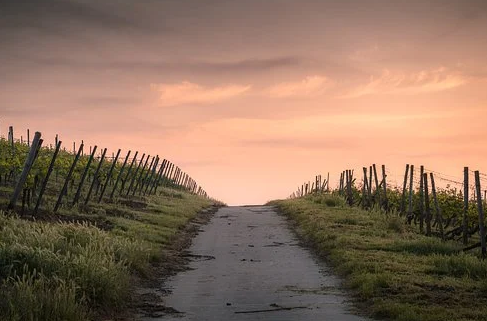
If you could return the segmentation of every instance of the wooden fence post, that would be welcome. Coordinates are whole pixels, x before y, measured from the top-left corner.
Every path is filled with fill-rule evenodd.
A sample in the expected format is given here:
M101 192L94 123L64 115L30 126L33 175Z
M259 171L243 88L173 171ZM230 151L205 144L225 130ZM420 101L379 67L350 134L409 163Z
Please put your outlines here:
M83 144L81 144L73 162L70 168L62 189L58 197L58 199L54 208L54 212L58 212L57 211L61 205L62 199L67 190L67 188L73 172L80 156L83 149Z
M442 216L441 209L438 202L436 191L434 178L433 173L430 173L432 194L434 201L436 212L436 221L439 225L440 233L442 240L444 240L444 233Z
M126 196L128 196L130 192L137 177L138 173L139 170L142 165L143 161L144 161L145 153L144 153L141 158L138 165L137 165L136 169L132 178L128 189L126 193ZM148 154L147 159L150 157Z
M414 176L414 165L410 165L410 174L409 189L409 193L408 212L408 221L410 225L413 218L413 186L414 180L413 182Z
M48 181L51 174L58 154L61 147L61 141L58 141L55 150L48 168L48 170L42 184L41 189L39 193L34 211L34 215L37 215L42 199L44 193L47 186ZM34 143L34 139L32 143L33 145Z
M366 208L368 205L367 193L368 189L367 183L368 184L367 172L367 168L365 167L363 167L364 178L362 190L362 208Z
M426 230L426 235L429 236L431 235L431 216L429 203L428 178L427 173L423 173L424 187L424 192L425 210Z
M344 182L345 172L342 172L340 177L339 188L339 194L342 195L343 195L344 186Z
M487 254L486 245L486 235L484 221L483 205L482 202L481 189L479 172L478 169L475 173L476 196L479 221L479 232L480 236L481 250L482 258L485 259Z
M97 146L95 145L91 153L86 166L83 172L79 185L72 203L72 206L74 206L78 201L81 194L82 188L84 184L86 177L89 171L90 166L95 156L96 150L97 150Z
M138 190L144 179L145 175L144 171L146 171L147 166L150 156L149 154L144 165L137 180L135 187L132 192L132 196L134 196L137 190ZM151 167L155 159L154 155L151 160L151 162L149 168Z
M169 186L172 182L172 179L173 173L175 169L175 166L172 162L170 165L170 169L169 167L168 172L166 183L165 186Z
M382 205L381 197L381 193L378 180L378 176L376 168L376 164L374 164L372 165L373 169L375 182L375 188L376 186L375 192L376 196L375 194L374 201L376 198L378 199L379 209L381 209L381 203Z
M368 193L369 206L372 206L372 182L373 182L372 178L373 174L372 170L372 166L369 166L369 176L368 185L368 189L367 193Z
M12 155L15 155L15 151L14 138L14 131L13 126L9 126L9 134L11 146Z
M330 191L329 180L329 172L327 172L326 187L325 191L328 192Z
M385 165L382 165L382 175L383 179L382 180L383 188L384 196L383 194L384 200L384 207L385 211L389 211L389 205L387 195L387 187L386 176L387 178L386 172Z
M115 167L119 156L121 151L121 149L118 149L116 156L112 160L112 164L107 175L106 179L99 197L98 202L99 203L102 201L103 197L103 196L105 192L113 171Z
M107 148L104 148L99 162L97 167L93 176L92 185L91 183L90 188L84 202L84 205L87 205L91 197L91 196L94 186L98 179L98 174L102 166L107 150Z
M124 190L126 184L130 176L133 166L136 161L137 155L138 155L138 151L136 151L134 156L128 169L127 173L125 177L126 178L122 180L122 185L119 192L119 196L121 196Z
M406 191L407 181L409 169L409 164L406 164L406 168L404 177L404 181L403 185L401 201L400 208L400 213L402 216L405 212L405 205Z
M419 194L420 201L419 206L420 204L420 213L419 217L420 223L420 233L423 234L424 232L424 221L425 217L424 202L424 167L422 164L420 167L420 191L419 189L420 196Z
M166 159L164 159L159 171L158 177L157 178L154 182L149 192L149 194L153 195L156 193L158 186L162 184L163 182L164 177L164 173L166 169L168 162Z
M354 205L353 204L353 195L352 190L353 172L350 170L346 172L348 173L347 178L348 182L347 185L348 201L350 206Z
M173 184L174 184L176 188L177 186L177 182L179 175L180 171L179 167L175 165L175 169L173 178L172 179Z
M113 200L115 191L116 191L117 187L123 173L129 158L131 153L131 151L129 150L126 156L122 166L118 174L116 179L110 195L110 200Z
M27 177L32 167L36 157L37 149L40 140L41 134L40 132L36 132L34 138L33 142L28 155L25 161L23 169L20 177L17 183L9 203L8 208L9 210L13 210L20 194L27 179ZM11 129L13 132L13 127ZM13 134L12 139L13 141Z
M155 162L144 182L141 189L139 193L140 196L143 190L144 196L147 194L148 188L152 185L151 183L156 173L158 164L160 159L158 155L157 154ZM145 185L145 190L144 188Z
M173 163L169 161L169 165L167 169L167 171L165 175L166 179L165 181L166 185L170 182L172 176L173 168L174 170L174 165Z
M463 237L463 244L466 245L468 244L468 219L469 197L469 169L468 167L464 167L464 192L463 217L462 227Z

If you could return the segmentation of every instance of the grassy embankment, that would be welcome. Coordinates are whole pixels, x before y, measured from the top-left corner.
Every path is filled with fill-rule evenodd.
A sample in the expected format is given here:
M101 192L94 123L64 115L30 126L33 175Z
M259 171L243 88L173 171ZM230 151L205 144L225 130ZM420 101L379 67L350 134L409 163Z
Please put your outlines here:
M145 276L151 271L151 264L165 260L164 251L175 239L178 232L202 209L211 205L211 201L195 195L163 187L157 196L141 197L121 200L116 203L92 204L81 211L73 210L62 210L60 215L49 219L35 222L17 218L0 211L0 320L20 321L31 320L86 320L101 319L125 308L130 300L130 295L134 276ZM77 220L85 223L72 223Z
M370 212L347 206L344 200L335 195L321 195L289 200L275 201L269 203L277 206L281 212L293 220L298 234L301 238L317 251L319 255L332 265L336 273L344 277L346 286L350 289L356 300L357 306L370 316L379 319L408 321L459 320L487 320L487 262L472 254L461 253L461 244L453 242L443 242L439 239L418 234L413 228L403 223L403 219L393 214L388 215L374 211Z

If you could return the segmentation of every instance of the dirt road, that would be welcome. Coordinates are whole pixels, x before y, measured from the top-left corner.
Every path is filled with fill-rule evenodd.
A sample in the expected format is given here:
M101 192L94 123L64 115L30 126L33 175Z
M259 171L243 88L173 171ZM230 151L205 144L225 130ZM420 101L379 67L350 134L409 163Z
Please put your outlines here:
M340 288L340 281L330 274L327 267L318 263L308 251L300 246L288 228L285 219L277 214L272 207L261 206L257 207L228 207L220 209L194 240L190 250L193 259L190 265L191 270L179 274L169 279L166 283L168 294L165 299L166 306L174 309L174 313L169 313L156 319L152 318L147 320L272 320L280 321L333 320L353 321L365 319L350 314L350 308Z

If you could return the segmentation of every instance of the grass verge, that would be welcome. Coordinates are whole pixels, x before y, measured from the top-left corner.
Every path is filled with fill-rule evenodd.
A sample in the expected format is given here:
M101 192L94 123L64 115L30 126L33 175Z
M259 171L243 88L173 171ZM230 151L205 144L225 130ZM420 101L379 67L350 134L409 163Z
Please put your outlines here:
M366 211L346 206L341 198L331 195L325 195L270 202L284 214L293 220L298 235L332 265L336 273L344 277L345 284L354 296L356 304L369 316L378 319L409 321L480 320L487 320L487 262L471 254L461 253L461 245L457 243L443 242L439 239L426 237L417 233L398 216Z
M63 210L60 215L40 221L31 221L22 219L0 212L0 320L20 321L93 320L109 318L114 315L120 315L130 304L134 275L143 277L150 274L151 263L159 262L164 259L163 250L170 246L178 234L199 211L212 205L211 201L191 194L170 189L162 189L158 196L123 199L113 204L98 204L75 211Z

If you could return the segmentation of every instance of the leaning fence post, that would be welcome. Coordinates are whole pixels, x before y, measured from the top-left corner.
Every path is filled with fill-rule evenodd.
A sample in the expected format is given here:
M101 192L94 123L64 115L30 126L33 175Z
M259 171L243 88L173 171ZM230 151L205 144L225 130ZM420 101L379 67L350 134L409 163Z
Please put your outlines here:
M98 202L99 203L102 201L104 193L105 193L106 189L107 186L111 177L113 170L115 167L119 156L121 151L121 149L118 149L116 156L112 160L112 164L107 175L106 180L99 197Z
M403 215L405 211L405 205L406 191L407 181L409 169L409 164L406 164L406 168L404 178L402 193L400 208L400 214Z
M98 174L101 168L106 154L107 148L104 148L100 160L93 176L92 185L91 183L90 188L84 202L84 206L85 204L86 206L89 201L95 184L96 183Z
M375 194L374 201L377 196L378 199L379 209L381 209L381 203L382 205L381 197L381 193L378 180L378 176L376 166L376 164L373 164L372 166L373 168L375 184L376 189L375 190L376 196Z
M51 174L58 154L61 147L61 141L57 141L56 147L47 171L46 175L43 181L39 195L37 199L36 205L34 211L34 215L36 215L40 206L40 204L42 200L43 195L47 186L48 181ZM33 143L34 145L34 140Z
M72 203L72 206L74 206L78 201L81 194L82 186L83 186L91 164L94 158L97 148L97 146L95 145L91 153L88 161L84 171L81 178L79 185Z
M138 178L135 186L132 192L132 196L136 195L135 194L135 193L139 187L143 176L147 166L150 155L147 156L149 157L147 157L143 167L140 173L139 178ZM153 162L155 157L152 157L151 166Z
M131 151L129 150L126 156L122 166L119 172L115 181L115 183L112 189L112 191L110 195L110 200L113 200L114 194L125 168L131 153Z
M145 196L150 185L154 175L155 175L157 168L160 159L158 155L156 155L155 160L147 170L147 173L141 184L141 186L139 190L139 197L143 192Z
M481 190L479 171L475 171L475 175L476 195L477 205L479 220L479 229L481 248L482 257L484 260L487 254L485 234L484 217L482 201Z
M127 173L125 177L126 178L122 180L122 185L119 192L119 196L121 196L122 195L125 188L125 184L126 184L130 176L133 166L136 161L137 155L138 155L138 151L136 151L134 156L128 169Z
M154 179L154 175L156 175L157 169L158 164L160 159L158 155L157 154L155 162L152 168L148 177L146 177L146 178L142 185L139 195L143 192L145 197L146 193L147 194L149 188L152 184L152 180ZM145 190L144 188L145 185Z
M160 173L157 179L154 183L149 193L152 195L156 194L157 190L158 187L163 184L164 180L164 174L168 166L168 160L164 159L160 169Z
M368 191L368 187L367 168L365 167L363 167L364 179L362 190L362 208L366 208L368 204L368 197L367 199Z
M137 166L133 176L132 177L130 184L126 193L126 196L128 196L132 188L138 174L138 172L140 168L141 167L144 160L145 154L144 152L140 160L138 165ZM150 157L148 154L147 159Z
M83 144L81 144L73 162L71 166L60 194L59 195L57 202L54 208L54 212L57 212L58 209L61 204L62 199L66 191L73 172L83 149Z
M15 205L29 173L31 169L35 159L37 151L37 147L41 136L41 132L36 132L34 137L33 142L28 155L25 161L23 170L15 188L9 203L8 208L10 210L14 209Z

